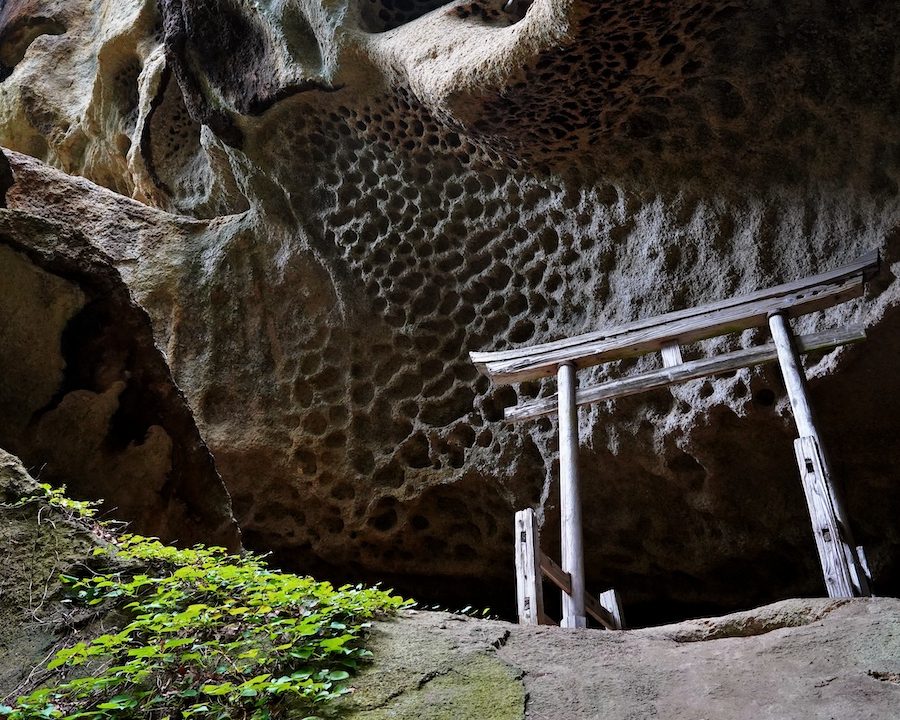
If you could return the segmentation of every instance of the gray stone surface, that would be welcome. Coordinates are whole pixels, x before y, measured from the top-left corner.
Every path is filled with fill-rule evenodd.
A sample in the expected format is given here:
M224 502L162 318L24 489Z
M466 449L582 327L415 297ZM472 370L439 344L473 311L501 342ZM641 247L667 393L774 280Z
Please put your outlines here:
M872 720L894 720L900 703L900 601L887 599L843 601L792 600L730 616L635 631L616 632L551 628L530 628L439 613L419 613L376 625L371 644L377 663L357 679L348 707L368 709L350 717L394 717L399 718L436 717L469 720L493 718L520 717L536 720L616 718L665 718L669 720L828 720L851 717ZM507 677L519 678L526 697L524 709L499 693L488 708L464 700L477 694L479 679L465 674L475 657L487 667L506 668ZM430 715L423 691L438 678L452 685L457 704L448 714ZM412 647L420 648L413 661L410 657ZM378 693L389 684L393 693Z
M803 331L856 320L870 327L870 342L811 361L812 393L880 593L900 592L897 465L900 460L897 357L900 133L896 120L898 18L892 3L644 2L535 1L524 15L503 15L497 3L375 2L222 2L130 0L89 6L81 0L16 0L6 4L0 23L9 74L0 86L0 143L138 200L142 206L12 154L18 184L8 191L8 204L75 227L111 257L153 323L154 333L230 491L246 540L292 566L344 578L386 579L411 594L510 608L512 512L529 504L539 507L550 553L557 520L554 425L549 419L513 429L498 423L503 406L542 391L535 385L496 389L476 376L465 351L537 342L755 289L835 266L870 248L881 248L886 264L867 299L801 322ZM651 621L823 592L791 450L793 431L776 369L751 370L593 409L582 416L588 585L620 588L633 621ZM762 341L752 332L687 352L710 352ZM622 363L584 379L615 376L642 365Z

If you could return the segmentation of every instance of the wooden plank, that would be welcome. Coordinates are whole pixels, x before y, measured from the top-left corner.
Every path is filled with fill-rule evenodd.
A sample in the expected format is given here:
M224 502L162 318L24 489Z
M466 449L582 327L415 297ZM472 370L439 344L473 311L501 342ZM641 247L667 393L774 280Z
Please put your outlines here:
M616 621L606 608L604 608L593 596L585 595L585 607L587 612L599 623L607 629L612 630L618 629L616 626Z
M661 356L663 367L667 368L682 364L684 362L681 351L681 347L678 340L663 344L661 351Z
M640 393L708 376L774 361L779 357L774 342L763 346L726 353L716 357L687 362L671 368L664 368L582 389L576 393L576 405L583 405ZM802 336L797 339L800 353L829 349L845 344L862 341L866 338L863 326L853 326L843 329L833 330ZM557 395L552 395L527 402L505 409L505 419L511 423L551 414L557 411Z
M628 358L659 351L664 344L677 339L684 344L767 324L768 316L777 311L790 312L791 316L800 315L832 306L862 295L864 288L862 274L837 283L819 286L789 295L733 306L703 315L696 315L676 321L657 322L646 328L617 334L598 340L509 360L494 361L483 364L482 369L497 385L539 379L554 374L562 363L572 363L580 369L615 360Z
M610 589L600 594L599 599L600 605L609 612L615 626L613 629L624 630L626 627L624 619L624 611L619 593L614 589Z
M813 437L807 436L795 439L795 453L808 506L815 540L829 597L834 598L854 597L855 593L845 552L841 530L830 495L825 484L825 476L817 443Z
M538 625L544 617L542 580L541 582L539 537L534 509L529 508L515 513L515 536L516 540L515 555L517 604L518 615L520 624L529 625Z
M824 489L829 494L831 507L833 507L842 532L841 538L847 543L847 552L852 559L850 569L854 583L861 595L869 595L868 583L856 554L849 517L840 494L832 479L831 467L808 396L805 373L800 357L800 352L788 319L784 313L775 313L769 319L769 325L798 432L801 437L811 437L815 440L822 469L821 477Z
M542 573L545 576L558 588L565 593L571 594L571 575L565 571L551 558L541 551L539 561L539 566Z
M571 593L571 576L560 567L553 559L541 552L540 557L540 570L552 583L564 593ZM586 593L584 595L585 611L593 617L600 623L609 629L625 629L616 627L616 621L612 614L590 595Z
M760 304L770 308L772 299L777 309L778 302L798 293L803 295L805 302L813 302L805 291L816 290L821 286L841 285L848 280L864 281L878 270L880 260L876 250L872 250L847 264L830 271L755 292L750 294L640 320L622 325L612 329L596 331L533 346L502 351L484 352L471 352L470 357L483 373L490 375L496 374L489 366L505 361L522 360L602 342L618 339L626 344L630 344L630 334L660 326L687 322L709 321L708 316L740 307ZM795 312L799 312L805 305L794 305ZM677 336L672 335L667 341L677 340ZM752 320L759 321L758 315L753 315ZM683 344L694 340L682 339ZM765 318L757 324L765 324Z
M558 369L559 418L560 500L562 567L571 576L571 593L563 593L561 627L574 628L587 626L584 606L584 579L581 506L578 466L578 453L579 445L576 397L576 374L573 365L565 364Z

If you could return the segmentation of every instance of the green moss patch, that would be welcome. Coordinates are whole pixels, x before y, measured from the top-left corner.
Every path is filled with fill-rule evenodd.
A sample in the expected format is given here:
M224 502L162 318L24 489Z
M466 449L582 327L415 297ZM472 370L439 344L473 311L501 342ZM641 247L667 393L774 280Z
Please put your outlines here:
M520 720L524 715L524 688L521 681L521 673L492 655L485 653L475 653L427 679L419 685L388 699L383 706L353 713L348 718L354 720L446 720L450 718L488 720Z

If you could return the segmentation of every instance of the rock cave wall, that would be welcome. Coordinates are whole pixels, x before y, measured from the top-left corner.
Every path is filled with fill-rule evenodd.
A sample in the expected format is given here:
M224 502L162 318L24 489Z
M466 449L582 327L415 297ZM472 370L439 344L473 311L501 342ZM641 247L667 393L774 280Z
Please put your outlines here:
M153 322L154 335L230 490L246 543L274 551L284 564L344 579L384 579L426 600L511 606L513 511L537 505L550 552L557 527L555 422L547 419L514 428L499 423L505 406L553 389L531 384L495 389L468 362L467 351L538 342L752 290L838 265L875 246L886 261L867 298L801 321L803 331L857 320L871 328L868 343L811 360L812 391L881 594L900 591L896 530L899 384L893 366L896 325L900 157L897 16L888 2L589 2L537 0L511 14L488 2L261 2L174 0L118 3L114 13L92 14L83 0L32 2L60 34L26 32L13 2L0 22L0 38L15 38L19 50L0 53L9 75L0 84L0 143L140 201L145 207L11 153L18 179L9 205L77 228L109 256ZM791 450L794 433L777 369L763 368L592 408L581 415L588 585L621 589L632 622L651 622L823 591ZM708 353L761 342L756 330L690 350ZM582 383L645 367L650 359L583 373ZM51 62L70 69L74 89L63 93L47 74Z
M187 544L203 541L236 549L240 547L240 533L232 515L230 499L188 408L154 342L148 315L137 306L109 259L75 230L19 210L0 208L0 327L3 341L0 345L0 418L0 447L17 452L34 470L41 481L64 486L78 496L104 499L103 516L127 520L132 531Z

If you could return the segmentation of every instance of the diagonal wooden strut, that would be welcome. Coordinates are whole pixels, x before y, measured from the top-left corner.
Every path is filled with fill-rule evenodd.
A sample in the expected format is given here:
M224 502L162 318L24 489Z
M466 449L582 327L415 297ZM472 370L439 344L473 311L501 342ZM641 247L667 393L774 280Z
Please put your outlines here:
M828 594L832 598L852 597L861 593L854 579L852 555L855 551L845 540L845 531L838 519L818 445L814 437L802 437L795 440L794 446L804 492L813 528L813 532Z

